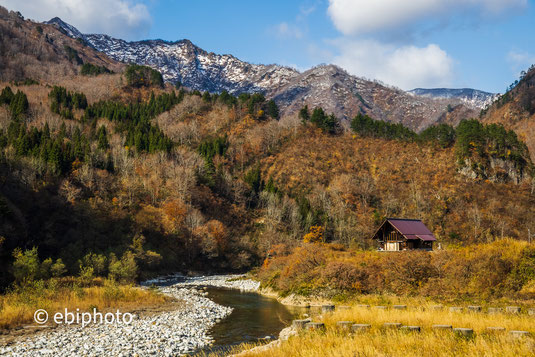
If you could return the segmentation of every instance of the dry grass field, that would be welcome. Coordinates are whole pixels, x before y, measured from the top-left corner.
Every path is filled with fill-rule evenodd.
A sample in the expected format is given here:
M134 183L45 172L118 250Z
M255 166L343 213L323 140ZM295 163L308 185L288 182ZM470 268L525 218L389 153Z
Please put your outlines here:
M75 286L54 286L50 281L46 283L40 282L13 290L6 294L0 296L0 328L10 328L33 323L34 313L37 309L45 309L51 317L56 312L62 311L66 308L70 311L91 311L95 308L99 311L109 311L120 308L124 312L135 309L154 306L168 302L169 298L152 290L143 289L129 285L119 285L107 280L96 279L95 285L87 287Z
M514 337L509 331L518 330L528 331L533 336L535 332L535 318L526 314L489 314L485 312L470 313L466 312L450 312L448 308L438 311L434 310L431 304L414 307L409 306L407 310L383 309L353 306L348 310L340 310L313 318L313 321L325 322L326 331L304 331L280 345L262 352L244 352L243 356L449 356L532 356L535 345L533 337ZM336 321L349 321L362 324L371 324L371 330L354 334L336 327ZM432 326L437 324L474 329L473 338L464 338L448 330L444 331L433 330ZM384 329L383 323L398 322L405 326L421 326L421 332L408 332L396 329ZM503 327L507 330L500 332L489 332L486 327ZM253 346L240 346L243 351Z

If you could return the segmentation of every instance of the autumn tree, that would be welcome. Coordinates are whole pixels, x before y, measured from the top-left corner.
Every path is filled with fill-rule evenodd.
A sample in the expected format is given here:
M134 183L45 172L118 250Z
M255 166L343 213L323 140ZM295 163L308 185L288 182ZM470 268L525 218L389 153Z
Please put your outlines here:
M306 243L319 243L324 242L324 236L325 228L322 226L311 226L309 232L303 238L303 242Z
M179 231L183 224L188 210L184 202L179 199L173 199L166 202L163 207L163 211L165 215L165 226L167 231L175 233Z

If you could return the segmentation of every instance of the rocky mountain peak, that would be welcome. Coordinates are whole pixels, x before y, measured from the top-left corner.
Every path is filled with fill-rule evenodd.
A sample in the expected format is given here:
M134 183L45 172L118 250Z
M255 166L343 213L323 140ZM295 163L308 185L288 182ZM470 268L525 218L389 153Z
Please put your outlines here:
M71 25L65 22L60 18L59 17L55 17L50 20L44 23L54 25L63 32L70 37L75 38L81 38L85 40L85 35L81 33L78 29Z
M446 88L431 88L433 89L416 88L408 92L420 96L429 98L452 99L458 99L465 104L475 109L482 109L487 107L495 101L499 96L499 94L486 92L469 88L452 89Z
M480 100L468 100L460 95L438 96L420 92L410 93L372 81L350 75L344 69L332 64L322 64L301 73L296 69L275 64L267 65L248 63L228 54L222 55L205 51L186 39L173 42L161 40L127 41L100 34L83 34L75 28L56 17L48 22L55 25L70 37L81 38L90 46L104 53L116 61L146 65L159 70L166 81L196 90L214 92L228 91L233 94L261 92L278 103L284 116L296 113L304 104L310 107L321 106L327 111L343 119L349 119L361 111L377 119L394 122L400 122L415 130L420 130L445 118L453 124L463 118L459 116L445 115L449 106L467 106L466 110L459 110L455 112L471 116L477 115L482 105L488 104Z

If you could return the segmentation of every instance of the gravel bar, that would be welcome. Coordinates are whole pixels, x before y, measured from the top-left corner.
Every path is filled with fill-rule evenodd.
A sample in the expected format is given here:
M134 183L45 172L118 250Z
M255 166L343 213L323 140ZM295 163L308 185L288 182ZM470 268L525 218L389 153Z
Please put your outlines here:
M185 302L185 306L179 310L162 313L145 318L135 317L129 325L113 324L94 324L83 328L79 325L60 326L54 330L40 333L28 338L22 339L11 345L0 347L0 355L16 356L175 356L193 352L212 344L214 339L208 334L209 329L222 319L231 314L232 308L217 304L206 297L206 292L195 287L210 286L237 289L244 291L256 291L260 283L246 279L240 275L232 275L197 277L186 277L176 274L144 282L142 286L156 285L165 294Z

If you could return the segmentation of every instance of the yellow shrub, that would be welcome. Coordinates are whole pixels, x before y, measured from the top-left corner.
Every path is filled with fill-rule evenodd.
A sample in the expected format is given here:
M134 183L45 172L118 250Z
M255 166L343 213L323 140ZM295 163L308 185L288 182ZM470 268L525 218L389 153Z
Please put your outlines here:
M306 243L320 243L324 241L324 227L322 226L311 226L310 229L309 233L308 233L304 236L303 241Z

